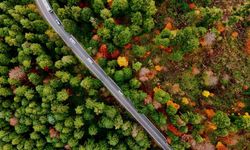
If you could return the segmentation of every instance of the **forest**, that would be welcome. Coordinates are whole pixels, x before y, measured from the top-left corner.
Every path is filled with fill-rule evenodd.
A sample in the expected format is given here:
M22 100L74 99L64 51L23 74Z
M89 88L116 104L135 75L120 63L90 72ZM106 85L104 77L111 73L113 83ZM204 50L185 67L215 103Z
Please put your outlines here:
M175 150L250 150L250 144L250 2L246 0L48 0L54 11L60 19L66 31L74 35L86 50L105 71L119 86L140 113L145 114L157 127L166 138L166 142ZM160 149L147 133L116 100L99 80L84 66L43 18L33 0L0 0L0 150L115 150L156 150Z

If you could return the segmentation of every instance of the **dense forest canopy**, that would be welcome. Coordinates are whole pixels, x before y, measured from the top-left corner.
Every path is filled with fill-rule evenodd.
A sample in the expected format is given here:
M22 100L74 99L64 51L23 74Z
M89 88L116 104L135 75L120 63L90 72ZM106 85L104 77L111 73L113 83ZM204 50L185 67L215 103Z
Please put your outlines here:
M67 32L73 34L86 50L105 71L121 88L139 111L149 117L165 136L168 142L174 150L192 149L197 150L206 150L249 149L250 127L250 35L250 3L246 0L152 0L49 0L54 11L61 20ZM33 149L44 150L64 149L69 150L105 150L109 149L120 150L130 149L134 150L159 149L155 143L137 122L120 106L101 82L92 75L86 67L82 65L61 39L42 17L33 0L0 0L0 150L29 150Z

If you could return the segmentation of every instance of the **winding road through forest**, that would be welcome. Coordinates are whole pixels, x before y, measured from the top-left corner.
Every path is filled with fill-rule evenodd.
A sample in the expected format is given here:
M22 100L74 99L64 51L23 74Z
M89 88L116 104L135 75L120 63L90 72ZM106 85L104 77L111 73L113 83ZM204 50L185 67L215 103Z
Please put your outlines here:
M72 50L73 52L88 69L102 82L111 93L128 112L136 119L151 136L158 144L162 149L167 150L171 150L170 146L167 144L166 139L163 135L153 124L145 115L138 113L138 112L133 105L129 99L125 97L122 91L119 87L103 70L91 57L84 49L78 41L70 34L65 31L63 26L61 22L57 16L52 9L50 5L47 0L36 0L36 3L40 11L43 16L51 26L58 34L63 40Z

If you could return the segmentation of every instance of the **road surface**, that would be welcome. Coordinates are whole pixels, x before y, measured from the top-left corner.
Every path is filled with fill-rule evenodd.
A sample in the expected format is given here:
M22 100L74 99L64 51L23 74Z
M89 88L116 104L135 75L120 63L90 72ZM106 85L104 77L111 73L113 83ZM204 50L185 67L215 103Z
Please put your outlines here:
M151 136L158 144L162 149L167 150L171 150L170 146L167 143L165 138L162 134L152 123L145 115L138 113L138 112L133 105L130 100L126 98L121 90L117 85L103 70L91 57L83 48L75 38L70 34L65 31L63 26L61 22L52 9L50 5L47 0L36 0L36 3L39 9L43 16L47 21L63 40L72 50L73 52L88 69L102 82L111 93L119 102L143 127Z

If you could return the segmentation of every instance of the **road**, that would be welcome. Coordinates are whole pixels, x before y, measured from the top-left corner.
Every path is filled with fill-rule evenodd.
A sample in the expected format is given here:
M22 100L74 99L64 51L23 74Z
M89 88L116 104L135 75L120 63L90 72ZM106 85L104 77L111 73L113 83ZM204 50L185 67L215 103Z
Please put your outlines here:
M38 7L38 8L43 16L51 26L58 34L63 40L72 50L73 52L84 65L102 82L111 93L126 110L138 121L149 134L158 144L162 149L167 150L171 150L170 146L167 144L166 139L163 135L152 123L145 115L138 113L138 112L133 105L130 100L125 97L122 91L119 87L103 70L92 58L84 49L78 41L70 34L65 31L64 28L56 14L55 14L47 0L35 0Z

